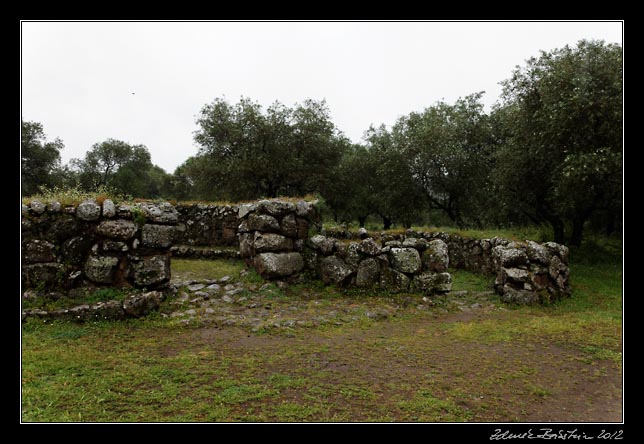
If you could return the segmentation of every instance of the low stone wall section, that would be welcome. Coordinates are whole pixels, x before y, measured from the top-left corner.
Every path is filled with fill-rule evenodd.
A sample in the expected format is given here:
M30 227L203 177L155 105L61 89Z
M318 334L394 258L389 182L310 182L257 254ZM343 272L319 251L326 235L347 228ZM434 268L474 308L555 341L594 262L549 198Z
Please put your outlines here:
M496 292L506 302L523 304L546 303L572 294L569 279L569 250L566 246L552 242L540 243L529 240L519 242L497 237L486 239L471 239L453 233L435 232L417 232L408 229L404 234L391 234L381 233L380 237L386 246L397 247L415 243L424 240L431 242L439 238L447 245L450 267L495 276L494 287Z
M175 207L178 213L178 219L173 243L177 246L194 247L239 247L239 240L237 234L237 229L241 221L238 215L240 205L210 204L194 204L178 203ZM199 250L186 248L183 257L189 257L190 251L198 254Z
M93 200L85 201L76 206L62 207L57 201L45 205L37 201L32 201L29 206L23 205L21 222L22 242L22 287L40 289L62 288L66 289L84 286L106 286L156 289L166 287L170 280L170 250L174 235L174 227L178 219L178 213L170 203L157 203L143 202L130 205L116 205L109 199L99 203Z

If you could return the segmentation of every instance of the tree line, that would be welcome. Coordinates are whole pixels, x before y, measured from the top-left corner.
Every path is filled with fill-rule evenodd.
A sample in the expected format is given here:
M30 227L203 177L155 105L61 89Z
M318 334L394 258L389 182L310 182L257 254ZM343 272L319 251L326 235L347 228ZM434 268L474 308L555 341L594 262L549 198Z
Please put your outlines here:
M384 228L426 222L428 214L442 218L457 227L506 226L510 224L549 224L555 241L579 246L586 228L609 234L622 227L622 140L623 100L622 49L619 45L583 40L573 47L567 46L530 58L502 83L502 96L489 113L484 110L481 91L448 103L440 101L419 112L410 112L389 126L369 127L361 144L352 143L332 122L326 102L311 100L289 107L277 102L266 108L246 97L233 104L219 98L203 107L197 117L194 139L200 150L170 174L152 163L147 147L110 139L92 146L83 159L74 159L67 165L60 165L61 140L47 141L41 124L22 121L22 194L36 194L42 186L74 185L90 191L102 186L137 197L166 198L181 200L239 200L320 193L336 221L357 221L362 227L369 216L381 218Z

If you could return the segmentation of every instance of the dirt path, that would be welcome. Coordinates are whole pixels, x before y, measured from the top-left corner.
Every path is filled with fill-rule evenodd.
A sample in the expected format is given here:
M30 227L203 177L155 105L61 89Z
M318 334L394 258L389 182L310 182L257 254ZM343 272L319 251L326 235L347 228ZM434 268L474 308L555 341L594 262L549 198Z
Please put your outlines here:
M453 324L469 322L473 319L492 319L496 314L469 312L436 317L418 316L403 320L381 320L368 326L347 326L323 330L299 328L295 334L257 334L234 327L195 329L184 343L197 349L217 349L223 359L244 356L259 360L261 371L267 374L314 375L317 386L326 388L325 396L339 412L352 411L352 421L370 420L375 409L382 415L391 407L391 421L401 420L400 408L408 400L412 409L422 394L431 394L431 400L437 400L440 420L467 420L473 422L620 422L622 418L622 377L620 367L612 361L589 360L586 354L576 348L541 342L472 342L460 340L450 333ZM288 402L300 402L310 395L309 386L289 390ZM333 391L333 387L356 387L355 391L364 390L374 396L351 396ZM421 404L417 420L421 421L433 418Z

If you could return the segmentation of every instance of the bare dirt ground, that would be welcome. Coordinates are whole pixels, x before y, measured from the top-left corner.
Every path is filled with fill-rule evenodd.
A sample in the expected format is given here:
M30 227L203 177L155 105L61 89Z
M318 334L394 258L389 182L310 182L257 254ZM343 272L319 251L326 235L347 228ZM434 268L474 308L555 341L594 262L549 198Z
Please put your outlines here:
M267 374L315 375L317 385L326 389L321 392L340 414L345 411L352 411L352 421L367 421L374 416L387 416L387 405L400 405L406 399L413 399L419 392L430 391L433 399L448 400L441 420L466 420L474 422L622 422L622 374L620 366L613 361L592 359L577 347L543 340L491 342L462 340L451 333L455 324L495 318L504 314L481 306L462 312L406 316L403 322L395 318L381 319L366 325L347 325L325 329L298 328L295 332L262 334L233 326L204 327L190 331L184 343L194 350L218 350L222 359L249 356L259 360L257 367ZM298 403L311 394L309 386L289 390L286 400ZM333 386L344 387L348 385L365 389L369 396L350 396L333 390ZM402 420L392 408L390 420ZM420 408L418 420L427 420Z

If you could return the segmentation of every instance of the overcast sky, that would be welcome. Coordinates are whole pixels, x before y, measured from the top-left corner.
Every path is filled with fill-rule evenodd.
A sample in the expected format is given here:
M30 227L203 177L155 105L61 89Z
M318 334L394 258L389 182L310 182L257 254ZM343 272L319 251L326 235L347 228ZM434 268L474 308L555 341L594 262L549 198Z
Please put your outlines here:
M485 91L484 100L487 109L500 98L499 82L509 77L515 65L523 65L527 58L586 38L622 44L622 22L323 22L239 22L23 22L21 27L22 119L42 123L47 137L63 139L62 163L83 155L95 143L111 138L148 146L154 163L171 172L199 149L193 141L195 118L202 106L220 96L235 104L243 95L267 106L277 100L290 107L307 99L326 99L335 125L355 142L361 142L364 131L371 125L392 125L398 117L434 104L438 99L450 102L474 92Z

